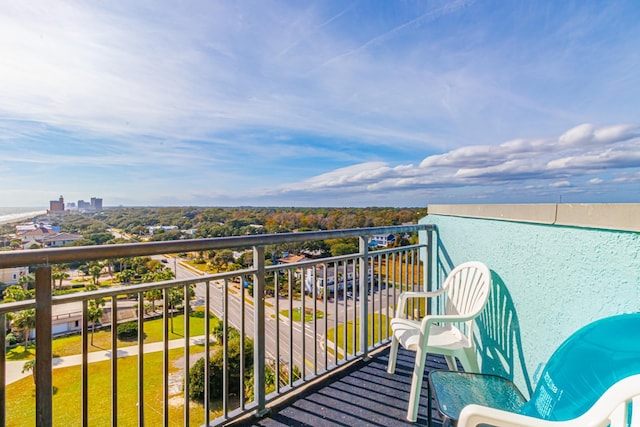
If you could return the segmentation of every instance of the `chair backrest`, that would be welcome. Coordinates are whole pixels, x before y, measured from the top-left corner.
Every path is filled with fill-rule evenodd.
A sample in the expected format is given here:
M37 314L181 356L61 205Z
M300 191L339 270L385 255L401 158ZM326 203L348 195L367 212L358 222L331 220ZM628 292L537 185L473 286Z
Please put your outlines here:
M640 313L632 313L605 318L586 325L568 338L552 355L545 367L530 401L521 408L520 413L548 420L563 421L575 418L585 413L609 388L622 379L640 373Z
M484 307L488 298L491 286L491 276L490 271L486 265L480 262L474 261L470 261L459 265L452 270L447 277L443 286L445 290L445 313L449 315L455 315L476 316ZM473 328L473 319L465 323L467 324L467 334L469 335Z

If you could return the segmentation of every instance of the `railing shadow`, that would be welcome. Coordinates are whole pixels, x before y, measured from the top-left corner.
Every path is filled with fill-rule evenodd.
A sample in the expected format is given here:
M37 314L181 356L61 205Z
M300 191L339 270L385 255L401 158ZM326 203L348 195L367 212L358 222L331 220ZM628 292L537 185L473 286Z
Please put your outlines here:
M474 339L481 363L481 369L483 373L499 375L513 381L517 368L522 372L528 394L532 393L532 384L526 366L523 351L518 318L512 298L505 283L495 271L491 270L492 278L492 287L486 307L476 320L476 331ZM434 289L438 289L455 265L444 244L438 235L436 250L434 281Z
M438 289L442 284L451 270L455 267L455 265L450 256L438 234L436 249L435 270L435 275L432 277L434 281L432 290Z
M513 381L516 369L520 369L524 378L528 394L532 394L532 385L527 371L523 353L518 317L510 294L504 282L498 274L492 271L492 287L486 307L476 320L477 330L474 339L481 362L481 369L483 373L499 375Z

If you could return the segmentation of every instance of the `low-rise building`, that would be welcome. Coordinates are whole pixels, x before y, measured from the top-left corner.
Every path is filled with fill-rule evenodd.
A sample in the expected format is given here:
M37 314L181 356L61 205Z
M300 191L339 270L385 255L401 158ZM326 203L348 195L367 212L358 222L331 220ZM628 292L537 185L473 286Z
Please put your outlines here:
M385 248L391 245L395 242L395 234L388 234L386 235L374 235L370 237L369 241L369 245L375 247L381 247Z
M149 226L147 227L149 234L153 235L156 231L162 230L165 232L175 230L179 230L178 226L173 225L171 226L166 226L161 225L157 226Z
M22 241L22 245L24 248L28 248L34 244L39 246L43 245L43 242L46 237L50 237L58 234L55 230L45 227L40 227L40 226L34 229L25 231L18 236Z
M7 285L14 285L18 283L20 278L29 274L29 270L27 266L21 266L19 267L15 267L0 269L0 283Z
M83 239L82 235L70 233L59 233L52 236L47 236L42 240L42 244L46 247L58 247L65 246L75 241Z

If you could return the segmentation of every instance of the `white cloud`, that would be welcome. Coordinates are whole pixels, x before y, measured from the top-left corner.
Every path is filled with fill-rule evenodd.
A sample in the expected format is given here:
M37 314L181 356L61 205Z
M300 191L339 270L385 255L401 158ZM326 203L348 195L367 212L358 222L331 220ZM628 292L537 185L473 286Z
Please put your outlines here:
M593 141L594 131L593 125L589 124L583 124L571 129L562 135L561 135L558 141L560 146L566 146L585 145Z
M557 179L564 177L583 178L591 184L603 183L603 179L593 176L593 172L605 169L609 172L631 168L640 168L640 139L637 126L626 125L602 127L586 124L572 129L556 138L517 139L493 146L477 146L461 147L445 153L427 157L416 167L409 164L393 166L385 162L361 163L317 176L299 183L282 187L279 191L302 190L311 192L340 189L351 192L383 192L391 190L445 189L475 186L484 187L494 185L519 184L531 191L545 187L535 181L549 181L548 186L554 188L574 186L569 179ZM597 134L598 144L588 144L593 138ZM581 153L575 146L582 147L586 151ZM565 153L577 153L566 157Z

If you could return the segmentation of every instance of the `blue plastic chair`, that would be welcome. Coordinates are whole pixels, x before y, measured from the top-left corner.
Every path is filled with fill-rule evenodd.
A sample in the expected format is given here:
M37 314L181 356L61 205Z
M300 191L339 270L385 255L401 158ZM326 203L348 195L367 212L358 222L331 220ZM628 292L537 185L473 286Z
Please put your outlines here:
M537 387L531 399L522 409L522 413L550 420L568 420L584 413L613 385L621 379L640 373L640 313L605 318L587 325L568 338L554 353L542 373Z
M489 424L497 426L550 426L552 421L565 421L567 426L635 426L640 425L640 406L631 411L633 404L640 404L640 312L609 317L590 323L573 334L554 352L541 374L536 388L529 401L522 405L517 413L511 413L497 409L472 404L462 409L458 426L475 426L481 424Z

